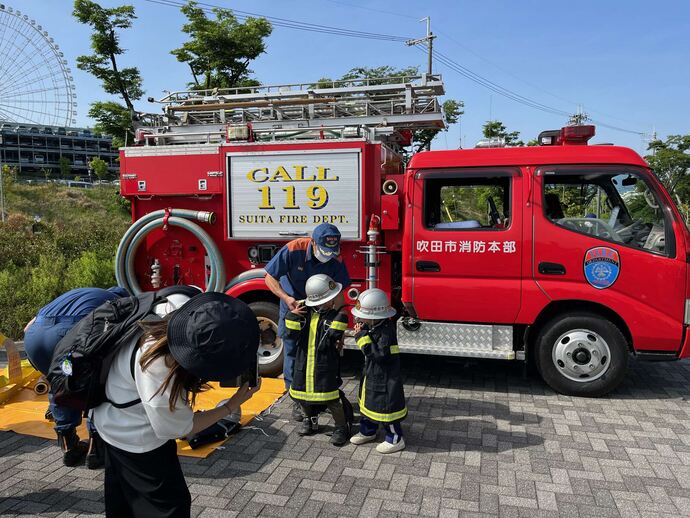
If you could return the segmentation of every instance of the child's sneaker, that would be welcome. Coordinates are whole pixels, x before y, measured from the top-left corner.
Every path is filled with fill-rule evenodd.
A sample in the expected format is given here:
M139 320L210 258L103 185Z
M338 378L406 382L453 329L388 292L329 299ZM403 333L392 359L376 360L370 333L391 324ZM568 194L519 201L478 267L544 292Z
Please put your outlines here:
M301 427L298 431L298 435L304 436L316 434L318 431L318 416L312 417L305 417L302 421Z
M350 442L355 445L361 445L370 442L374 441L376 438L376 434L370 435L365 435L360 432L350 438Z
M405 448L405 444L404 439L401 438L397 443L390 443L386 441L379 444L376 448L378 452L384 454L388 454L403 450Z

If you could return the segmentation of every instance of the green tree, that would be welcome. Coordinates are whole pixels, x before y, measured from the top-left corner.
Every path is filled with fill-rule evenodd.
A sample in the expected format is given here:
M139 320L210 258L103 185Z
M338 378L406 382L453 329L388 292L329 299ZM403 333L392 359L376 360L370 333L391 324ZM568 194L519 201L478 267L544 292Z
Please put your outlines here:
M447 123L450 124L456 123L464 112L464 102L458 100L450 99L443 102L442 109ZM427 129L423 130L417 130L414 134L415 152L417 152L430 149L431 143L435 137L441 130L431 129Z
M670 135L665 141L659 139L651 141L647 149L652 153L644 157L656 175L676 201L680 200L680 209L687 215L690 211L690 135Z
M9 190L16 181L18 174L18 167L10 166L6 164L2 164L2 175L3 187Z
M70 160L66 157L60 157L58 162L60 173L61 180L68 178L71 172L71 167Z
M133 140L132 114L124 105L111 101L99 101L92 103L88 113L90 117L98 121L95 127L96 131L102 134L111 136L113 147L118 148L124 146L126 142Z
M325 77L320 79L313 85L317 88L329 88L336 87L338 81L350 81L360 79L368 79L370 85L392 84L407 81L412 77L419 76L419 68L414 66L397 69L391 66L382 66L378 67L356 67L351 69L339 79L335 80ZM416 130L413 135L413 152L417 152L430 149L431 142L441 130L435 129ZM442 109L448 124L456 123L464 112L464 101L449 99L442 104Z
M120 32L131 27L136 17L134 7L129 4L106 9L92 0L75 0L74 4L73 15L79 22L92 28L91 43L93 54L77 56L77 67L91 74L100 80L105 92L119 96L125 105L113 101L95 102L90 107L89 116L96 120L95 131L112 135L115 144L122 145L127 135L133 137L132 124L133 102L140 99L143 95L142 80L138 67L129 67L119 68L117 59L125 53L120 44Z
M130 5L124 5L112 8L104 8L97 3L90 0L75 0L73 14L80 23L88 25L94 30L91 36L91 47L94 53L77 57L77 68L90 73L100 80L104 89L107 93L120 95L130 111L134 109L132 101L140 99L143 94L141 77L138 68L134 67L118 68L117 58L125 52L120 45L118 31L132 27L132 20L136 18L134 7Z
M100 158L96 157L90 161L90 166L93 172L100 181L104 180L108 174L108 165L106 161Z
M181 29L191 38L180 47L171 51L177 60L189 66L194 82L189 85L196 89L226 88L241 86L254 86L260 84L250 77L251 71L248 64L266 51L264 39L272 33L272 26L266 19L249 17L241 24L230 9L212 8L215 19L208 18L205 11L195 1L190 1L180 9L189 21Z
M682 194L685 199L690 199L690 178L688 174L690 169L690 135L671 135L665 141L659 140L653 140L649 145L647 150L652 152L645 157L650 166L671 195Z
M485 123L482 128L482 132L485 138L503 138L506 146L525 146L524 142L519 138L520 134L518 131L508 132L506 126L500 121L496 120L492 120Z

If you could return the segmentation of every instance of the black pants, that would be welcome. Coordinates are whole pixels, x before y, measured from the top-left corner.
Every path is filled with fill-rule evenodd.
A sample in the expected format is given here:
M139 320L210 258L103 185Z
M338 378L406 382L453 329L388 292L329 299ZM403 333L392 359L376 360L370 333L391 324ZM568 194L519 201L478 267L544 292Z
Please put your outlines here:
M334 420L336 426L346 426L347 422L342 403L339 399L329 401L322 404L310 404L300 401L304 413L307 418L316 416L326 408L330 411Z
M191 498L177 455L176 442L171 440L155 450L144 453L130 453L114 447L104 442L105 450L105 505L107 518L186 518L190 516Z

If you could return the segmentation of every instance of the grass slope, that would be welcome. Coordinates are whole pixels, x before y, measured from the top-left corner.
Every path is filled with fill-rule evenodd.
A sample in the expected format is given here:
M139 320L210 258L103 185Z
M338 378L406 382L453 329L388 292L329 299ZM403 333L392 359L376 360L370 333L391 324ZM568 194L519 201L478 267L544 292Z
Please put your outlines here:
M76 287L87 286L109 287L115 284L113 261L118 242L130 223L129 209L113 187L106 186L85 190L51 184L36 186L6 182L5 187L5 210L7 215L5 223L0 223L0 332L16 339L21 337L24 325L33 317L38 309L61 293Z

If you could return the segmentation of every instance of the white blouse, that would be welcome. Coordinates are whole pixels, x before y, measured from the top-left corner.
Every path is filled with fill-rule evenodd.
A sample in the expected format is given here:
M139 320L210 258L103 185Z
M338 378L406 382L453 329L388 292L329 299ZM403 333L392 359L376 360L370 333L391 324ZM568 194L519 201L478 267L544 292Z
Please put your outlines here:
M142 402L127 408L117 408L109 403L104 403L94 409L93 418L96 429L105 442L115 447L131 453L142 453L154 450L170 440L186 436L191 432L193 424L193 410L182 398L178 398L172 413L169 407L169 399L172 383L165 391L157 393L170 370L165 361L165 357L158 357L143 372L140 365L141 356L155 341L149 338L136 353L134 380L132 378L130 363L134 344L124 347L117 354L111 367L106 383L106 395L109 400L119 404L126 403L140 398Z

